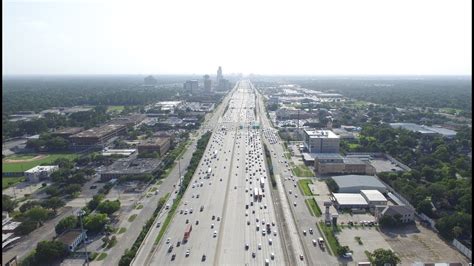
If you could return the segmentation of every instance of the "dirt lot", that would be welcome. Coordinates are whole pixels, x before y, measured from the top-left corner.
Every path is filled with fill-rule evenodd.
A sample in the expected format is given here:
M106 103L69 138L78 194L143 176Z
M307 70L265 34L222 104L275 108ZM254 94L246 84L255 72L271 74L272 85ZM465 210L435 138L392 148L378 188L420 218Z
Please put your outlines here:
M460 262L464 265L468 264L469 260L438 237L438 235L432 231L418 224L409 226L404 229L393 230L387 231L383 231L382 235L389 244L393 250L399 254L402 261L401 264L406 265L416 262Z
M378 248L390 249L390 246L381 234L373 227L357 227L359 228L351 227L353 229L345 228L338 234L338 238L341 245L347 245L353 252L353 262L364 262L368 261L368 259L364 252L366 250L370 252ZM355 237L360 237L362 244L361 246L356 240Z

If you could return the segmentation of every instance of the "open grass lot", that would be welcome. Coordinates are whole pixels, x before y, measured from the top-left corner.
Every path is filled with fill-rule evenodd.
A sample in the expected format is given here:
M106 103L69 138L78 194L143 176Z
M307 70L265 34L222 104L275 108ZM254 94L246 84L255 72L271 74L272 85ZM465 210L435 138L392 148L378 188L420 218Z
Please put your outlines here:
M28 154L17 156L19 155L8 156L2 160L2 172L23 172L36 166L45 163L51 163L57 159L62 158L73 159L79 156L78 154L70 153L57 153L55 154ZM43 158L36 160L25 162L5 162L6 159L21 160L25 160L33 158L39 155L46 155Z
M310 198L312 199L306 199L305 202L308 207L309 208L311 213L317 217L319 217L323 214L322 213L317 203L314 198Z
M23 181L24 179L24 177L2 177L2 190L14 185L18 183Z
M299 177L310 177L314 176L314 173L305 165L293 165L292 170L293 174Z
M313 184L312 180L310 179L302 179L298 180L298 185L302 193L306 196L311 196L313 195L308 185L309 184Z
M122 105L116 105L112 106L108 106L107 111L108 112L110 113L111 112L121 113L124 109L124 106Z

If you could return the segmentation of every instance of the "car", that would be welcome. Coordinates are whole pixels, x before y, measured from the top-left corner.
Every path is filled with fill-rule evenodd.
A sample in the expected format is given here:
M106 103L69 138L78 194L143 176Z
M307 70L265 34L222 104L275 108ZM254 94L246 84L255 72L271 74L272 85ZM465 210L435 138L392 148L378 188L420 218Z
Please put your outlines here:
M317 245L317 241L314 239L312 239L312 243L314 247L315 246Z
M167 238L166 242L164 243L169 244L170 242L170 238Z
M156 228L159 228L161 226L161 222L158 222L156 226Z
M273 252L270 254L270 258L273 260L274 260L275 254Z
M343 253L343 257L349 259L353 258L352 257L352 253L348 252L344 254Z
M277 231L275 229L273 232L274 236L277 236Z
M265 259L265 265L268 266L269 264L269 260L267 259Z
M303 230L303 235L307 236L306 235L306 230Z
M170 245L168 249L168 253L171 253L173 249L173 245Z
M214 228L214 224L211 224L211 229L213 229Z
M197 226L199 223L199 221L197 219L195 223Z
M203 254L201 260L201 261L205 261L206 260L206 256L207 255Z
M289 194L292 194L292 192L293 191L289 190Z
M176 254L173 254L171 257L172 262L174 259L175 261L176 255Z
M254 252L252 252L252 258L255 258L256 257L256 253Z
M220 217L217 217L217 221L220 221Z
M266 234L264 230L262 230L262 236L265 236Z
M248 225L250 225L250 221L248 219L247 224Z
M186 224L188 224L189 223L189 219L186 219Z
M184 215L187 215L188 214L188 210L187 209L184 211Z
M261 250L262 246L260 242L258 245L258 249Z
M249 248L249 244L245 244L245 250L248 250Z
M199 198L200 195L198 194L197 193L196 198Z
M201 206L200 209L201 213L203 211L204 207L205 206Z
M309 233L312 234L313 234L313 229L311 228L309 228Z
M272 239L271 238L267 241L269 241L269 245L272 245Z
M178 247L182 244L181 243L179 240L176 245L176 247Z
M299 255L300 260L303 260L304 258L302 254Z
M295 201L293 204L296 208L297 205Z
M180 214L183 214L184 211L182 210L180 210Z
M217 235L217 231L214 231L213 236L214 237L218 236Z
M215 215L212 215L212 218L210 219L214 220L215 219Z
M189 212L190 214L193 213L193 209L191 207Z

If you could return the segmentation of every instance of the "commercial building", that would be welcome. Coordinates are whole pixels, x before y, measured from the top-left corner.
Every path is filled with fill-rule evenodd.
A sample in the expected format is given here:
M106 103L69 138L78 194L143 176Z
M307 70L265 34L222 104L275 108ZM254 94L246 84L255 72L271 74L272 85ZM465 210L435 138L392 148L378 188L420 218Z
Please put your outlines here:
M339 153L339 148L340 140L338 136L329 130L309 130L305 129L303 132L303 137L305 148L311 153Z
M207 91L212 91L212 80L210 80L210 76L208 75L204 75L203 78L204 90Z
M456 131L440 127L433 126L433 127L411 123L390 123L391 128L402 128L410 131L419 133L423 135L431 136L438 135L438 134L446 138L452 138L456 136Z
M37 182L39 181L50 177L51 173L59 169L59 165L54 165L50 166L36 166L24 172L24 174L28 181L33 182Z
M339 176L335 176L331 177L337 185L339 193L360 193L361 190L377 190L382 193L386 193L387 189L385 185L379 180L378 180L376 176L360 175L343 175Z
M65 232L58 236L56 240L68 246L69 251L74 252L79 245L85 240L87 240L87 237L86 230L83 231L79 229L75 229L73 230L69 230Z
M332 196L332 200L334 204L337 209L362 209L370 207L368 203L365 199L361 194L357 193L333 193Z
M128 157L129 156L136 152L136 149L110 149L106 148L102 151L102 155L105 156L119 155Z
M116 161L111 165L104 171L100 173L101 179L103 181L108 181L112 179L118 178L122 176L137 176L147 174L153 174L158 168L161 160L146 158L130 159L120 159Z
M307 119L311 117L313 115L303 110L298 109L294 109L282 108L275 111L276 117L279 120L283 120L302 119Z
M76 134L84 130L84 128L80 127L68 127L66 128L61 128L56 130L51 133L52 136L56 136L61 137L67 139L72 135Z
M194 91L198 90L199 86L199 84L198 80L187 80L183 85L184 90L190 91L192 93Z
M378 208L382 210L377 211L375 216L378 220L384 216L387 215L387 216L396 217L396 216L400 217L400 221L403 223L406 223L414 221L415 215L415 210L409 206L405 205L389 205L380 208Z
M143 141L137 146L139 154L148 153L158 152L161 156L165 154L169 149L171 142L169 137L152 137L154 138L150 138Z
M344 157L336 153L317 153L312 155L314 159L314 163L315 171L320 174L356 174L375 175L375 168L366 161L364 161L358 158L348 157Z
M85 149L93 147L97 147L104 148L108 141L112 138L121 134L123 134L126 130L127 126L123 124L106 124L99 127L92 128L70 136L71 141L75 150Z
M370 205L374 206L379 205L387 205L387 200L383 194L377 190L361 190L360 192L361 194L369 204Z

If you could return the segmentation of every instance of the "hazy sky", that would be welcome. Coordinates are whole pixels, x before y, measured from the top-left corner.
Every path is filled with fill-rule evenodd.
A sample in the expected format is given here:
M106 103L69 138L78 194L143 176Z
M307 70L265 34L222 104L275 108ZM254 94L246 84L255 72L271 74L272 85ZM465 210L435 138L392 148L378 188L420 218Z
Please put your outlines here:
M328 0L316 1L238 0L234 1L216 0L166 0L144 1L92 0L88 1L72 0L3 0L2 62L4 74L214 74L220 64L223 68L224 74L233 72L263 74L310 74L325 75L406 74L422 75L427 74L470 75L472 67L471 0L350 0L346 1Z

